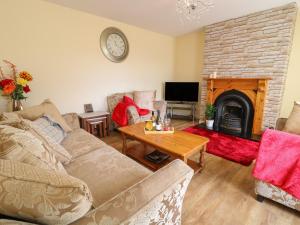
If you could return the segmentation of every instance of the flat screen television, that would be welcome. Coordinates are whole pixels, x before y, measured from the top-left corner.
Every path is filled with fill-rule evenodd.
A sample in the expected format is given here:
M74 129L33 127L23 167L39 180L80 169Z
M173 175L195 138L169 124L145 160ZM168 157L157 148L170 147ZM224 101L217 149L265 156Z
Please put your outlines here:
M199 82L165 82L165 99L166 101L185 102L198 102L199 86Z

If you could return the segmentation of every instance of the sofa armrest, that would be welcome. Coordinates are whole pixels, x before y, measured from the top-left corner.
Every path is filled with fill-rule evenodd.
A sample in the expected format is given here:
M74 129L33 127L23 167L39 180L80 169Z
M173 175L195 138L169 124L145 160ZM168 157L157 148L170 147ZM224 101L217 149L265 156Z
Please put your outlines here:
M154 101L153 104L154 110L160 110L160 116L163 120L165 118L167 107L167 102L163 100L158 100L160 101Z
M77 114L75 113L66 113L68 114L64 114L63 117L68 125L69 125L72 130L79 129L80 127L79 118Z
M128 123L129 125L134 124L141 122L140 116L139 115L135 107L133 106L131 106L127 108Z
M180 160L175 160L152 175L148 177L126 190L122 192L107 202L101 205L73 223L77 225L90 224L96 225L105 224L179 224L181 223L181 212L184 196L190 181L193 175L193 170Z
M284 127L287 121L287 118L278 118L276 122L276 130L283 130Z

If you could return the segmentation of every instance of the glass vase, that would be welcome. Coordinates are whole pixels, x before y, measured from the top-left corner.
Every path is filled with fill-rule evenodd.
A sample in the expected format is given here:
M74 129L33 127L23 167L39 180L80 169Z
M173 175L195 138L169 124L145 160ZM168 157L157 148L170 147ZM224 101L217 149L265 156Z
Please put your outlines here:
M12 109L14 111L19 111L23 110L23 106L21 100L14 100L13 98L12 104L13 102Z

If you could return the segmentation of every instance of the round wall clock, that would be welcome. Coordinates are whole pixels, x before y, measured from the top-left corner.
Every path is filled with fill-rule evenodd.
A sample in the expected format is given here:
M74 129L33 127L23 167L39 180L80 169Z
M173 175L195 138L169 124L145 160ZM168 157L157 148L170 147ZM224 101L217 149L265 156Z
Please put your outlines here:
M100 45L102 52L103 53L105 57L114 62L120 62L124 60L127 56L129 51L129 46L128 41L126 37L122 31L118 29L113 27L110 27L105 29L102 33L100 37Z

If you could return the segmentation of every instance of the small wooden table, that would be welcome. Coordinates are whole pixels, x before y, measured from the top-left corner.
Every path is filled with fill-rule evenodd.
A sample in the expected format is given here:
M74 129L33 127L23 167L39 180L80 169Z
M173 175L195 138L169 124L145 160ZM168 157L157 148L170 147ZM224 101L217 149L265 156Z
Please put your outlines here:
M119 128L120 133L121 132L123 140L123 147L122 152L130 157L146 166L154 171L164 166L173 160L177 158L182 160L194 169L195 173L198 173L203 168L204 164L204 151L206 151L206 146L209 141L208 138L196 135L183 131L177 131L175 130L174 134L145 134L144 129L145 123L139 123L132 125L128 126ZM170 155L171 157L160 164L156 164L149 161L144 156L150 153L156 149ZM129 148L127 145L127 139L132 139L137 141L142 144L135 145ZM196 162L188 158L200 152L199 163Z
M104 137L109 135L110 133L110 115L108 112L96 111L98 112L85 113L77 115L79 116L81 128L85 129L88 132L96 136L100 137Z

